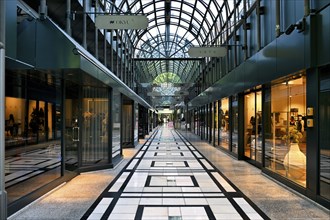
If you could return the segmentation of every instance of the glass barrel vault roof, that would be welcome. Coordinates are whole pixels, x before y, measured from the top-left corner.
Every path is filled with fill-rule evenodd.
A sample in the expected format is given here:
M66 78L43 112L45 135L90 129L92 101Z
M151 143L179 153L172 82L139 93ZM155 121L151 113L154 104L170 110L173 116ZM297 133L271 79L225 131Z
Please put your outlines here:
M184 83L194 83L200 72L200 59L189 59L187 52L191 46L201 46L220 45L225 42L226 35L225 31L229 31L238 20L234 21L233 13L236 9L237 16L242 11L243 5L241 0L147 0L100 0L107 11L114 13L137 14L142 14L146 15L149 21L148 29L142 30L130 30L118 32L133 48L133 56L136 60L135 65L135 70L138 76L138 83L145 85L149 85L152 91L152 85L163 83L167 83L174 86L179 82ZM169 73L177 77L164 77L165 81L161 83L159 76ZM247 8L255 1L246 0ZM168 96L175 95L168 92ZM160 88L166 88L157 86L157 91ZM166 86L167 91L169 86Z

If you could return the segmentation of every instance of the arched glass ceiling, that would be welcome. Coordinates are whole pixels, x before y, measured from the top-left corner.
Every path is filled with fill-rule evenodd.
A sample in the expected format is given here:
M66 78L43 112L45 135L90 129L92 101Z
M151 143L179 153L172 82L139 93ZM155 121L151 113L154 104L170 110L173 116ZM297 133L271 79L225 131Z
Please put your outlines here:
M135 59L135 70L138 76L138 83L152 85L153 81L160 75L164 73L170 72L178 76L183 83L194 83L200 72L200 60L189 59L187 52L192 45L197 46L208 45L219 45L225 43L229 33L233 30L234 24L239 22L243 8L243 0L99 0L104 6L106 11L122 13L137 14L143 14L148 17L149 23L147 30L134 30L122 31L113 34L122 35L123 39L129 39L129 43L133 48L133 56ZM246 8L248 9L255 0L246 0ZM236 16L233 16L234 12Z
M182 82L178 75L175 74L170 72L166 72L168 73L163 73L157 76L153 82L153 84L162 85L172 83L170 84L176 83L180 83Z

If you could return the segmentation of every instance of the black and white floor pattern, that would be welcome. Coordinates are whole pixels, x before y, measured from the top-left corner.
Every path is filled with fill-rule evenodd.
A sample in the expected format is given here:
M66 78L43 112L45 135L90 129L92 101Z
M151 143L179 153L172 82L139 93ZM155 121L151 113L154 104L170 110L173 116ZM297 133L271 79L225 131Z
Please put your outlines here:
M56 169L56 168L60 167L61 163L60 145L55 145L45 149L38 149L23 153L14 156L6 157L5 162L5 186L10 187L14 185L25 181L29 179L44 173L50 170Z
M106 189L97 200L84 215L81 219L105 219L116 220L122 219L127 220L131 219L140 220L190 220L199 219L203 220L212 219L270 219L246 197L242 193L187 141L177 132L168 128L161 128L155 132L136 155L109 186Z

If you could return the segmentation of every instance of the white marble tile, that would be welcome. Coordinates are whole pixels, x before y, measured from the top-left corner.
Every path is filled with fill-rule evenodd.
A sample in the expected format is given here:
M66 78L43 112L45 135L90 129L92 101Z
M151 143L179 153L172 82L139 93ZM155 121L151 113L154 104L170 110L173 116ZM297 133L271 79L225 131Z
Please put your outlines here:
M136 205L134 204L138 205L140 202L141 198L119 198L116 204L117 205Z
M162 204L165 205L185 205L185 202L183 198L163 198L162 200Z
M112 211L111 213L118 214L135 214L137 210L138 206L136 203L136 205L132 205L124 204L122 205L116 205Z
M162 205L162 198L141 198L140 203L140 205Z
M227 192L236 192L236 191L222 176L217 172L212 172L212 174L216 179L224 188Z
M144 207L143 213L143 217L155 217L157 216L162 217L160 216L167 217L168 215L168 208L166 207Z
M206 199L204 198L185 198L184 201L185 199L185 204L188 205L208 205L208 203Z
M113 213L109 216L108 220L124 220L133 219L135 218L135 214L117 214Z
M133 169L136 164L137 164L138 160L139 159L133 159L132 161L127 168L128 169Z
M168 207L168 215L171 216L181 216L181 212L180 207Z

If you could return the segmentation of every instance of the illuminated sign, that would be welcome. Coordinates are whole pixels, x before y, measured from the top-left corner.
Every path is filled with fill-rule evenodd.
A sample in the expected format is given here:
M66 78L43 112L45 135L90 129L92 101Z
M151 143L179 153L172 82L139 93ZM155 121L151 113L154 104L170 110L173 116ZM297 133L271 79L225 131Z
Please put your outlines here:
M209 46L211 47L190 47L188 51L189 56L192 57L223 57L225 56L227 52L226 48L217 46L212 46L214 47Z
M140 29L146 29L148 26L148 22L149 22L147 17L143 15L98 15L100 16L96 16L95 24L98 29L133 29L135 30Z

